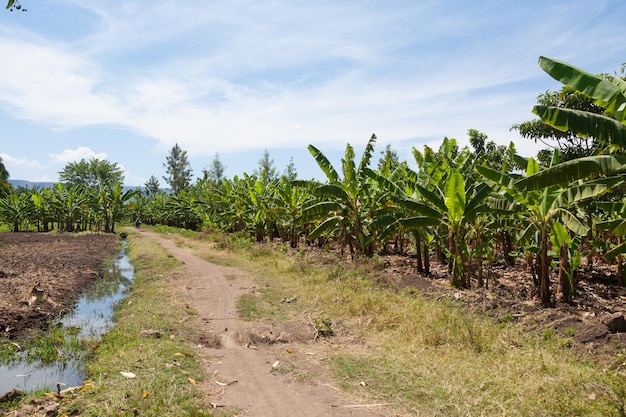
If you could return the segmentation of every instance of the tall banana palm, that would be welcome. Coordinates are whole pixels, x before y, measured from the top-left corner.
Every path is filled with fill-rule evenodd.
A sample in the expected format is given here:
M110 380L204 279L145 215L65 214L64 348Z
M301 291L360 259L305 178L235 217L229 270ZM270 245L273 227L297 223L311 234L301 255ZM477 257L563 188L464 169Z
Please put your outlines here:
M270 202L270 211L284 240L289 240L291 248L297 248L299 241L298 223L300 220L303 208L312 198L307 182L296 181L296 182L289 181L287 177L283 176L276 185L274 194Z
M539 63L541 68L558 81L593 99L595 104L606 110L602 115L583 111L554 107L536 106L533 110L545 123L559 130L572 131L583 137L590 137L604 145L601 149L604 154L581 158L557 165L527 178L519 185L525 189L536 190L543 186L568 183L584 178L592 178L626 172L626 81L612 76L597 76L561 61L540 56ZM619 235L623 232L618 226L620 222L603 223L601 227L615 234ZM619 245L606 255L613 257L626 253L626 245ZM613 231L605 228L615 226Z
M509 212L516 212L522 220L522 228L519 233L518 240L523 243L536 245L537 250L535 266L537 270L539 291L542 303L546 305L551 305L552 301L550 274L551 255L549 253L551 236L559 233L559 229L563 226L574 234L585 235L589 229L584 219L585 213L579 209L578 204L599 196L625 180L621 177L602 178L586 182L581 181L565 186L548 185L535 190L528 190L524 187L525 179L517 180L512 176L485 166L478 166L476 170L502 192L491 201L491 207L495 210L502 210L506 208ZM528 162L526 172L527 178L537 174L540 170L538 163L532 157ZM564 297L569 298L571 282L560 282ZM552 248L559 253L561 248ZM558 162L555 158L554 165Z
M60 183L55 185L51 190L53 211L55 212L59 226L59 230L63 229L68 232L74 232L81 215L81 211L87 204L89 200L89 196L81 186L66 186Z
M35 215L37 219L37 223L38 231L49 232L49 225L52 218L52 198L49 187L41 190L41 191L34 187L31 192L31 197L36 209Z
M375 236L370 227L382 199L381 190L376 187L369 175L371 171L369 167L377 135L372 135L366 146L358 166L356 165L354 149L351 145L347 144L342 162L343 179L338 173L323 153L311 144L308 149L326 176L328 181L324 184L318 186L314 192L320 201L305 208L302 217L304 221L317 220L319 225L308 235L309 239L326 236L335 238L342 250L347 244L352 257L363 255L372 257L375 246Z
M25 192L19 193L14 192L0 199L0 217L11 226L13 232L19 232L23 227L33 216L36 211L36 208L28 193Z
M139 193L136 189L131 189L124 191L121 183L118 182L109 189L110 215L111 226L110 231L111 233L115 233L115 223L120 220L124 211L124 210L133 208L133 203L132 201L133 197Z

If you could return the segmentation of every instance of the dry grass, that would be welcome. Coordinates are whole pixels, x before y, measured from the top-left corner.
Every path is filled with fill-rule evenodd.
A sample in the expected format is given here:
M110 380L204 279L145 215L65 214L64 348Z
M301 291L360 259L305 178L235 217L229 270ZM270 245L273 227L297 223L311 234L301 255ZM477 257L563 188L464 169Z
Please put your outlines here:
M302 256L289 257L266 246L251 245L251 249L238 250L237 245L216 245L215 240L205 241L195 238L192 244L198 255L214 262L236 265L252 273L267 295L261 301L263 308L255 311L254 318L273 317L328 317L334 325L362 339L367 347L346 345L330 353L326 363L343 389L366 395L374 401L393 403L396 412L414 415L461 416L563 416L626 416L626 381L623 366L613 366L572 349L570 340L551 335L527 333L512 323L499 323L490 318L478 316L452 300L439 301L414 290L397 291L381 287L371 278L368 266L355 267L340 264L320 265ZM277 301L289 297L298 297L297 303L287 305ZM217 246L224 248L216 255Z

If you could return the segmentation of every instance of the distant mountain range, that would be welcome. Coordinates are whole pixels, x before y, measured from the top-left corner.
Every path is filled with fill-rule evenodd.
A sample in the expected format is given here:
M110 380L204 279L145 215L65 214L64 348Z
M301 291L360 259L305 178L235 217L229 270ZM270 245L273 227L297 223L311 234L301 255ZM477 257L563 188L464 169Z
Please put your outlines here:
M31 189L36 188L41 189L51 187L57 183L51 182L33 182L24 180L8 179L9 183L13 186L14 189L20 188L19 187ZM125 192L129 190L134 190L138 187L124 186L123 191ZM143 191L143 187L139 187L142 189Z
M35 188L35 187L40 189L45 188L51 187L55 185L55 183L51 182L32 182L24 180L20 180L8 179L9 183L15 188L21 187L30 189Z

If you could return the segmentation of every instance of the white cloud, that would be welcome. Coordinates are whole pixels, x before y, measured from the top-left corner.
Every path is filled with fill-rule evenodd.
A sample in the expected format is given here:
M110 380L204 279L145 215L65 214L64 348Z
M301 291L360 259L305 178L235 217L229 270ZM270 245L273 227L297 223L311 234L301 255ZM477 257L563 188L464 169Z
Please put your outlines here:
M107 158L107 153L103 152L99 153L94 152L90 148L86 147L79 147L75 149L68 149L64 150L59 154L49 154L51 164L66 164L72 162L79 161L82 159L88 160L94 158L104 160Z
M530 150L533 144L508 131L511 125L534 117L530 113L536 95L548 88L559 88L536 65L537 55L561 53L567 58L618 55L609 35L614 23L593 24L608 2L600 2L581 17L582 1L542 7L515 7L493 0L476 5L458 1L378 2L273 2L254 3L237 1L127 2L111 8L95 0L65 0L91 13L97 19L88 36L69 43L52 42L41 36L10 36L8 30L0 31L0 56L7 56L0 79L0 99L14 116L51 125L56 130L98 125L121 127L158 141L163 149L177 142L192 154L212 155L221 152L278 147L302 147L310 143L343 147L345 142L366 141L373 131L378 134L381 144L418 137L425 142L440 141L443 136L465 140L467 129L474 128L486 132L490 139L506 144L513 137L521 148ZM104 159L108 155L83 147L51 155L50 163L59 164L93 157ZM528 89L530 82L539 79L541 88Z
M14 167L37 168L41 168L41 163L38 161L25 158L15 157L5 153L0 153L0 157L4 165L10 167L14 166Z

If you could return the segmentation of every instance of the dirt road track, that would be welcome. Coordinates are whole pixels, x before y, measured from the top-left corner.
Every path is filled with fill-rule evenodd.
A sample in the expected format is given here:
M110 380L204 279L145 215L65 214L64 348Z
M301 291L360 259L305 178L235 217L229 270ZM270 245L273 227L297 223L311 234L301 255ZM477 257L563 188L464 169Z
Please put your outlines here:
M312 380L304 383L295 382L286 376L272 371L272 364L286 355L284 348L260 345L253 349L245 346L243 337L244 323L237 318L236 299L254 286L252 279L241 270L212 264L193 255L190 248L178 247L174 242L160 235L141 229L136 238L156 240L186 267L184 273L177 277L175 292L182 302L198 312L198 323L202 326L203 340L218 340L220 346L202 350L206 356L207 371L217 378L205 384L211 402L220 406L233 406L244 410L245 415L282 417L377 416L392 415L375 405L351 403L325 379L323 367L304 356L304 352L296 352L288 356L290 360L306 364L309 370L314 369Z

